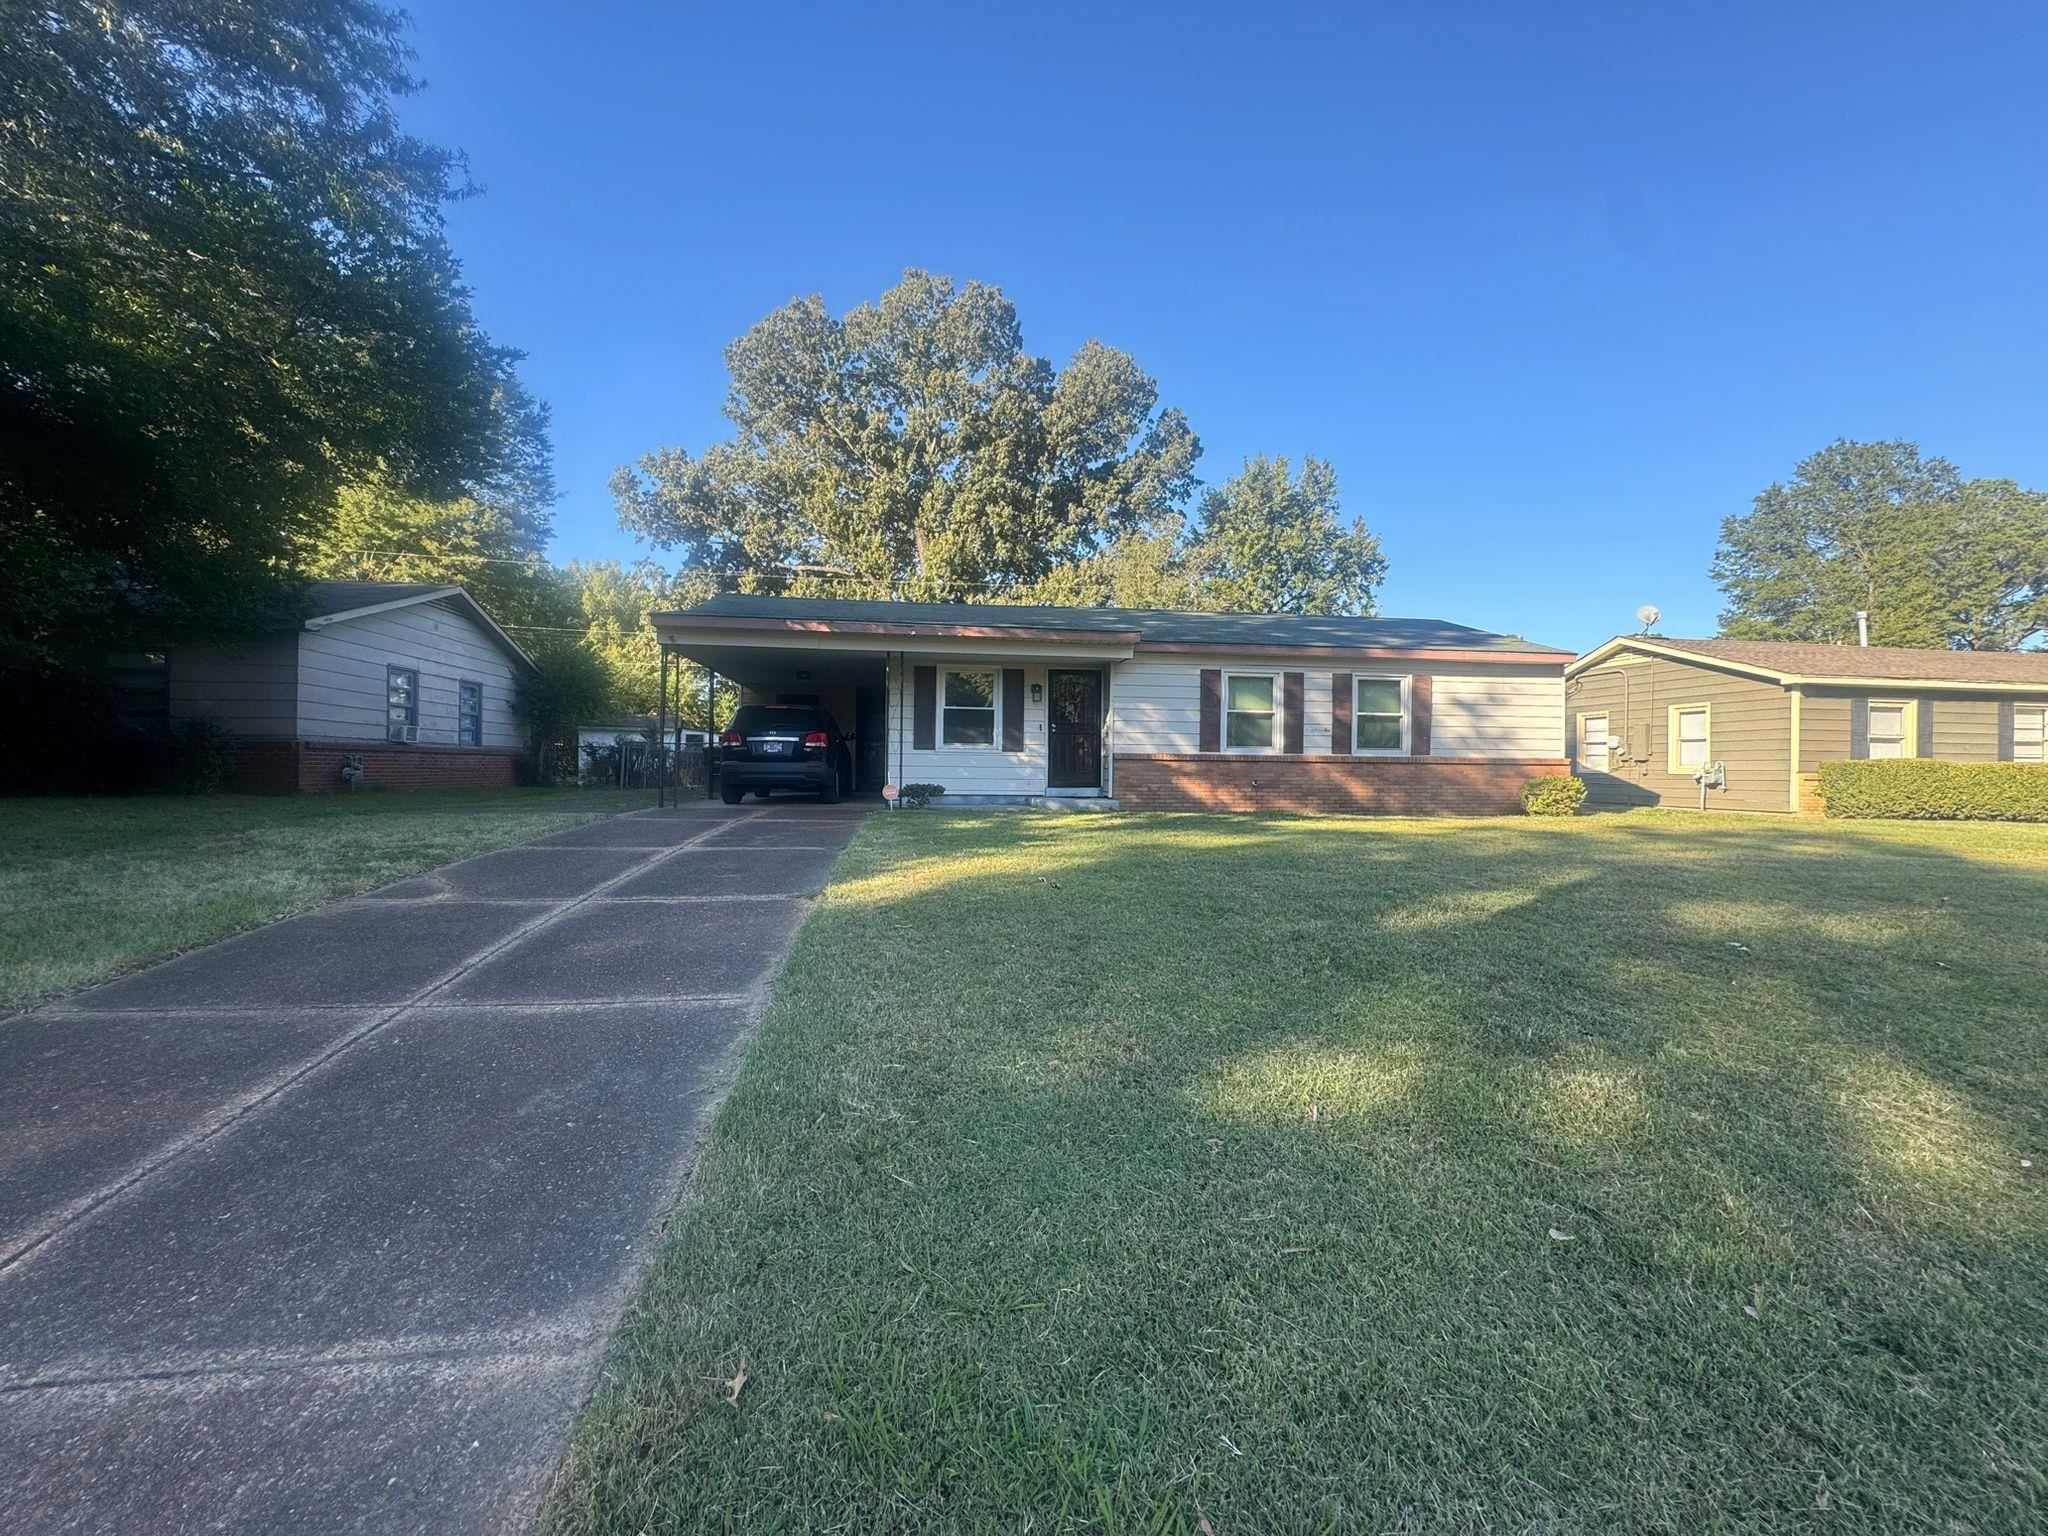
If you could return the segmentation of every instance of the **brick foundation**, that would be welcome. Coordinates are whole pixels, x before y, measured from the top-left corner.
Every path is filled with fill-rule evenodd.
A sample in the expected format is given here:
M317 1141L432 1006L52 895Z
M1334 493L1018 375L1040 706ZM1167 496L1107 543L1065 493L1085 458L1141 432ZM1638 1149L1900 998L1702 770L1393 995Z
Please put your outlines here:
M1503 759L1460 757L1392 758L1277 755L1193 754L1116 754L1114 761L1114 796L1124 809L1168 811L1278 811L1308 814L1363 813L1407 816L1484 816L1521 813L1520 794L1528 779L1567 775L1570 766L1565 758Z
M346 788L340 769L347 758L360 756L365 771L358 783L365 787L398 790L461 788L508 788L514 786L516 753L509 749L389 744L366 742L264 740L237 743L231 787L245 792L333 792Z

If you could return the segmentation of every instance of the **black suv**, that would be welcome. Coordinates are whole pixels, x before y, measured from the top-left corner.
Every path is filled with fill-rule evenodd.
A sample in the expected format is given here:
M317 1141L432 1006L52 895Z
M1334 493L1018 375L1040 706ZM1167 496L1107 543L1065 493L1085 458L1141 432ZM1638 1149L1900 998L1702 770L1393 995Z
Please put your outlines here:
M738 804L749 790L764 798L775 788L818 793L825 803L835 803L851 789L852 765L848 739L825 710L813 705L742 705L720 738L719 768L722 798L727 805Z

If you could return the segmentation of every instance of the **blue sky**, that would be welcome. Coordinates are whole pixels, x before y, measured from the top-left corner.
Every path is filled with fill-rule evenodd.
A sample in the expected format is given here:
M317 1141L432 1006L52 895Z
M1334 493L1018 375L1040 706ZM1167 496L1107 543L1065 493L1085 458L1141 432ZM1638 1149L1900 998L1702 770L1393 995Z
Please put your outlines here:
M1911 436L1971 473L2048 487L2048 133L2048 6L1818 5L1229 6L584 5L518 0L414 0L414 41L428 89L403 107L410 129L467 151L486 194L452 210L452 234L492 334L531 353L525 376L555 410L558 557L633 557L604 486L614 467L664 443L696 449L724 434L722 346L791 296L818 291L837 312L883 292L907 265L998 283L1018 306L1029 349L1061 361L1091 335L1131 352L1193 421L1212 483L1255 452L1326 457L1392 561L1381 605L1583 647L1627 627L1639 602L1662 605L1666 633L1712 633L1719 602L1707 571L1719 521L1833 437Z

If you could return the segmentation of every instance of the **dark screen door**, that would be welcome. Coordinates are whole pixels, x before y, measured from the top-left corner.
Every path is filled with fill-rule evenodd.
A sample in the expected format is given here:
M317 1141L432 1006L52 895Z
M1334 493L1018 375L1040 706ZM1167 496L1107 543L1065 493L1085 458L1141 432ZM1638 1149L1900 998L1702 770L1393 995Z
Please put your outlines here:
M1049 788L1084 788L1100 786L1102 681L1100 671L1053 671L1048 672Z

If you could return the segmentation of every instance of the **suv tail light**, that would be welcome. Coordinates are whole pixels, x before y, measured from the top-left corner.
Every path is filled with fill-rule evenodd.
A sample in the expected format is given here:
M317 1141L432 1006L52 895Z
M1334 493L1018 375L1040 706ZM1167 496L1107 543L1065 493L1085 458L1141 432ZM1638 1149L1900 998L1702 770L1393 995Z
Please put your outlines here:
M804 735L803 742L804 747L825 747L828 743L829 739L826 733L818 731L814 731Z
M726 731L721 738L721 744L728 747L739 747L744 746L744 737L737 731Z

